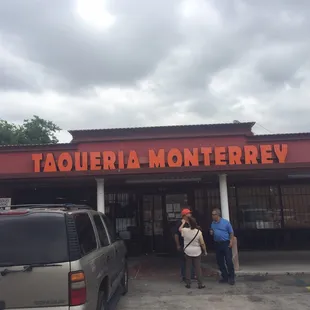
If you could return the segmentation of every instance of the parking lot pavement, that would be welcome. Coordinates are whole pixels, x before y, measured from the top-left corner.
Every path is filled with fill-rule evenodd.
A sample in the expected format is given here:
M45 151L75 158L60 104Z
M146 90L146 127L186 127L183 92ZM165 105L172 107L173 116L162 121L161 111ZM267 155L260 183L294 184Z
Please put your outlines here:
M132 279L130 282L130 291L127 296L121 298L117 306L116 310L133 310L131 309L152 310L158 309L167 310L185 309L206 310L227 310L241 309L248 310L297 310L310 309L309 303L310 299L310 275L301 275L299 276L248 276L238 277L236 285L234 287L224 284L218 284L214 277L206 278L206 288L203 290L196 289L197 283L193 282L191 290L186 289L183 284L170 278L165 279L153 277L140 279Z

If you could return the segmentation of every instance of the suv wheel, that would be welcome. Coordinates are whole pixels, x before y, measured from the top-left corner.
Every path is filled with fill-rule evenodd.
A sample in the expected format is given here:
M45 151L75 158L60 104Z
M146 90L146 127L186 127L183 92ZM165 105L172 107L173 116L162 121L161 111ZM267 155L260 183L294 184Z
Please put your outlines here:
M106 298L107 300L105 292L101 291L98 296L97 310L108 310L108 304Z
M128 281L129 277L128 272L128 267L127 262L124 269L124 274L122 278L121 284L122 290L122 295L126 295L128 291Z

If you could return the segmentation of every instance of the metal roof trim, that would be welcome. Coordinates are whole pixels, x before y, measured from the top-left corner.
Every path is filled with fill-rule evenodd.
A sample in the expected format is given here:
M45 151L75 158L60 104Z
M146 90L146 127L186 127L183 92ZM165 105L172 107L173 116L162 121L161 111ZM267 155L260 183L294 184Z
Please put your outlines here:
M179 125L169 125L157 126L135 127L129 127L107 128L87 129L69 130L67 131L71 134L72 134L92 132L100 132L119 131L123 131L127 130L136 131L148 130L177 129L196 128L200 127L204 128L229 127L237 127L235 128L242 127L240 128L247 127L252 128L255 124L255 122L241 122L239 123L223 123L205 124L201 124Z
M59 150L63 149L65 150L70 149L74 149L77 145L77 143L72 142L74 143L67 143L47 144L36 144L8 145L0 145L0 152L15 151L23 151L27 152L31 151L44 149L53 150Z
M295 140L302 139L302 140L306 139L310 139L310 132L302 132L300 133L287 133L271 134L267 134L248 136L247 138L250 142L250 140L254 141L263 140L277 140L277 139L281 140L285 139L290 140Z

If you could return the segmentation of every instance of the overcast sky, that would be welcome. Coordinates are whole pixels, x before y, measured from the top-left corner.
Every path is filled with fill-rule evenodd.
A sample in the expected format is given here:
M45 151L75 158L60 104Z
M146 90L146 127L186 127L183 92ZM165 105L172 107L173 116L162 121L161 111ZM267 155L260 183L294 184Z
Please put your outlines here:
M310 0L110 0L0 0L0 118L14 122L19 122L35 114L55 122L64 129L76 129L230 122L236 119L242 121L256 121L272 133L310 131ZM258 125L255 130L260 133L269 133ZM68 141L68 135L61 134L61 141Z

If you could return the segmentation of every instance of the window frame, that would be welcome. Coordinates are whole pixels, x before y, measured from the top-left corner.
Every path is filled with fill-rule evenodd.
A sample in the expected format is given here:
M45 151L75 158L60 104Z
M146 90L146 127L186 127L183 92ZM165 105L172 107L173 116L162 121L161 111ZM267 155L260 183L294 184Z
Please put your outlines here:
M98 212L99 215L105 228L108 235L109 239L111 245L115 243L117 240L115 232L114 234L114 241L110 233L106 222L107 218L106 215L100 212Z
M92 216L93 223L96 229L97 236L98 240L98 245L100 248L104 248L109 246L112 245L111 238L107 228L102 218L100 213L93 213ZM100 219L103 226L103 228L107 236L108 244L109 245L101 245L101 242L99 232L96 225L95 220L95 216L99 216L99 220Z
M89 252L85 254L82 253L80 245L80 241L78 229L76 228L77 235L78 237L80 250L81 254L81 258L85 257L90 254L98 250L100 242L96 226L95 225L94 220L91 213L87 212L78 212L72 214L75 225L76 227L75 217L83 215L88 217L90 221L94 234L96 243L96 247Z

